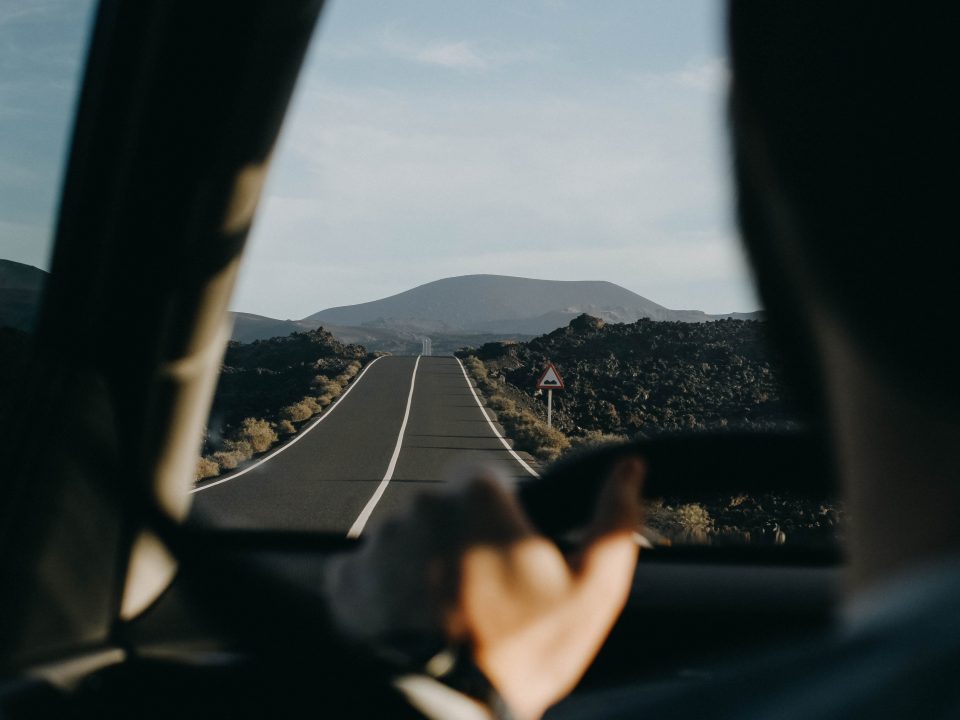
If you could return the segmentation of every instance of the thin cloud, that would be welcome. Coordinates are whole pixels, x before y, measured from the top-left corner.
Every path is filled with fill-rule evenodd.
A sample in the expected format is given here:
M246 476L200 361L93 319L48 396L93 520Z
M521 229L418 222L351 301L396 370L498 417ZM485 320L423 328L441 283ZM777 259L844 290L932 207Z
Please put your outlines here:
M676 69L658 72L642 72L632 75L633 79L639 87L647 89L671 89L690 90L712 94L720 94L725 90L729 82L730 74L728 63L725 58L712 58L707 60Z
M415 53L416 60L422 63L442 66L447 68L460 69L487 69L490 65L490 60L484 57L466 41L456 43L440 44L428 46Z
M712 91L721 90L726 87L729 82L730 73L727 61L722 58L715 58L705 62L682 69L672 74L674 81L683 86L701 90Z
M42 2L38 0L7 0L4 6L0 7L0 27L27 19L43 18L52 17L62 9L62 3L54 1Z
M368 50L371 55L383 54L412 63L462 71L488 71L522 63L541 62L552 55L552 50L544 47L489 47L468 39L451 40L447 39L425 40L412 39L389 27L381 31L378 44Z
M280 317L302 317L324 307L366 301L446 276L480 272L566 279L602 278L618 283L667 306L721 312L757 307L730 214L722 103L728 68L706 41L644 53L618 34L622 47L601 48L573 22L578 11L571 8L566 29L544 27L541 0L509 5L531 31L524 34L437 17L412 26L402 13L395 22L369 21L318 50L315 74L306 74L283 134L254 228L234 308ZM557 38L556 46L529 42L540 37Z
M721 157L721 110L711 93L677 93L665 83L625 95L617 83L566 89L566 93L504 94L495 101L462 93L452 103L447 96L424 97L404 92L316 83L299 97L276 162L295 161L268 186L250 246L250 275L243 281L236 306L266 314L302 316L324 306L367 300L385 293L388 287L470 272L492 272L573 279L582 273L613 280L665 304L716 311L751 309L740 258L727 212L726 184ZM362 249L354 261L365 272L347 281L334 249L345 247ZM256 285L271 276L294 278L268 294ZM316 263L300 260L300 269L277 265L277 258L319 258ZM696 283L713 285L710 295L689 290Z

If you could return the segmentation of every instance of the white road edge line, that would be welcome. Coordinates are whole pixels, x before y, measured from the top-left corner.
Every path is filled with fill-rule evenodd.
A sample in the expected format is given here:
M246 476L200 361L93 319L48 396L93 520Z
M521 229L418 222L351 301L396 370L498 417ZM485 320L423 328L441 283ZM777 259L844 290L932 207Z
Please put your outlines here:
M463 364L458 357L454 356L458 363L470 390L485 419L493 432L500 441L504 447L521 466L532 476L538 478L541 476L513 450L509 443L498 430L489 417L467 373Z
M333 404L312 423L295 435L293 439L276 450L249 466L231 475L195 488L191 490L190 494L200 492L237 478L251 471L281 453L287 450L328 417L356 386L371 367L384 356L380 356L371 361Z
M454 356L458 362L473 396L494 433L500 440L503 445L519 464L525 468L529 473L535 477L540 477L539 473L534 470L511 448L506 440L500 433L490 419L475 390L468 376L462 363L458 357ZM651 542L651 541L639 532L633 532L634 541L641 547L651 549L655 546Z
M418 355L413 370L406 407L395 448L384 476L373 495L346 534L348 538L358 538L361 534L372 513L385 491L393 476L401 451L403 440L411 409L418 366L422 356Z

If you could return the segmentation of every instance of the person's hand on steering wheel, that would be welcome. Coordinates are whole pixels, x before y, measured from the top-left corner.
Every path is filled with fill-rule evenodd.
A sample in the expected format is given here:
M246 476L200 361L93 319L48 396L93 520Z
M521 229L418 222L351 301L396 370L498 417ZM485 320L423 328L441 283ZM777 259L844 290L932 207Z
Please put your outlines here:
M472 473L451 491L419 498L410 511L373 532L361 550L336 560L331 569L331 605L335 619L348 634L374 644L389 643L394 638L442 635L448 643L471 649L473 662L493 685L517 719L537 718L573 689L596 655L627 600L638 551L635 535L641 520L640 490L644 474L643 461L629 458L616 466L601 491L584 539L574 556L564 556L555 544L535 531L513 494L495 472L486 468Z

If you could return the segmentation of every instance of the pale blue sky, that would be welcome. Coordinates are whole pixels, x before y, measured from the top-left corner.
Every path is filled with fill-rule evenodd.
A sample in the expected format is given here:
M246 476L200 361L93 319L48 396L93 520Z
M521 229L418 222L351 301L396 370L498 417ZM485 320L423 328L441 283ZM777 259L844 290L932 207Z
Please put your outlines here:
M0 5L0 258L16 260L47 269L55 209L60 189L61 169L70 131L69 127L80 73L80 59L84 52L92 1L88 0L1 0Z
M720 312L753 310L757 305L731 222L722 104L726 73L721 27L722 4L716 0L512 0L503 2L331 0L315 40L276 152L234 304L235 309L279 317L301 317L328 306L367 301L445 276L483 272L561 279L600 279L614 281L667 306ZM89 0L6 0L0 15L0 256L46 267L51 215L55 202Z

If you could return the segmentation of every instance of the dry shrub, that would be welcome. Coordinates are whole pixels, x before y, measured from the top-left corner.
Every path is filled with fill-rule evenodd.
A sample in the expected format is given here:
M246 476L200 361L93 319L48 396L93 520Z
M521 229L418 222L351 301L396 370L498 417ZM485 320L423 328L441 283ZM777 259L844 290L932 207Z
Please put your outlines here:
M701 503L688 503L673 505L658 500L648 503L646 511L646 524L654 530L664 535L672 541L682 544L686 543L701 544L708 542L710 537L715 531L715 523L707 509Z
M281 434L287 435L295 433L296 429L290 420L286 419L281 419L277 425L277 431Z
M239 464L248 460L253 457L253 449L249 442L244 440L229 440L224 443L226 449L213 453L212 457L217 463L222 470L232 470L239 466Z
M318 375L314 382L314 389L318 396L325 396L336 397L342 392L342 385L335 380Z
M210 458L206 457L200 457L196 472L196 480L202 480L208 478L214 477L220 474L220 467L217 462Z
M589 430L581 435L570 437L571 448L580 449L588 449L610 444L615 444L624 442L629 439L623 435L607 433L597 430Z
M313 396L308 396L299 402L281 409L280 414L281 419L293 422L301 422L308 419L322 410L322 407Z
M483 385L489 383L489 374L487 371L487 366L483 364L483 361L473 355L463 360L463 366L472 377L476 380L478 385Z
M335 378L334 382L338 385L338 392L350 382L358 373L361 367L360 362L354 361L347 365L343 372Z
M302 421L308 419L311 415L309 408L301 402L282 408L279 413L281 420L293 423Z
M474 356L470 356L462 361L468 373L476 382L486 397L487 405L497 412L498 419L503 426L507 436L513 440L515 449L526 451L539 458L548 461L553 460L570 447L570 441L560 430L547 425L531 412L524 410L518 410L516 403L499 391L499 386L503 382L490 377L485 364Z
M487 399L487 405L498 413L516 413L516 405L514 401L501 395L495 395Z
M242 421L242 426L237 436L238 440L245 441L249 443L254 453L261 453L267 450L278 441L278 435L266 420L254 418L247 418Z
M462 361L467 371L477 377L484 376L488 373L485 366L476 356L469 356Z
M314 396L305 396L301 402L303 404L304 404L309 411L311 416L321 412L323 408Z
M547 425L529 411L520 411L511 413L503 413L500 417L501 422L518 449L525 450L538 457L545 460L553 460L570 447L570 442L562 432L555 428Z

